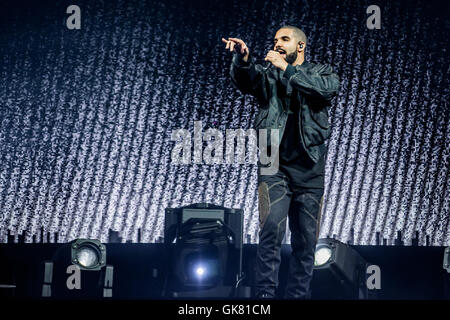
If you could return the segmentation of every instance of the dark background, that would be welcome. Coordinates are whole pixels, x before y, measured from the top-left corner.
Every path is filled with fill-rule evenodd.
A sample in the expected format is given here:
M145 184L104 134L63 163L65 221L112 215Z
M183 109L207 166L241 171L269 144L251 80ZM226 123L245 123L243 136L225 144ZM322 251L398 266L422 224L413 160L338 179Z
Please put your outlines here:
M107 239L109 228L119 231L124 241L137 239L137 229L142 228L144 242L153 242L163 234L164 209L203 201L245 210L244 232L252 243L257 242L258 220L256 186L257 173L254 165L171 165L170 155L174 143L170 138L172 130L187 129L192 133L194 121L201 120L204 128L230 129L251 127L257 111L257 101L240 93L231 85L229 74L231 56L225 50L220 37L241 37L261 63L277 30L283 24L293 24L303 29L308 38L306 60L330 64L341 78L341 88L330 109L332 131L326 165L324 205L322 212L321 237L334 236L342 241L354 240L354 244L375 244L376 231L391 244L400 230L407 245L419 230L419 244L424 244L428 234L431 245L450 245L449 188L449 44L449 11L448 1L187 1L5 1L0 8L0 237L5 242L8 229L14 234L24 233L27 243L43 227L46 232L60 232L59 242L81 237ZM65 23L67 7L72 4L81 7L81 30L68 30ZM368 30L366 8L374 3L381 8L381 30Z

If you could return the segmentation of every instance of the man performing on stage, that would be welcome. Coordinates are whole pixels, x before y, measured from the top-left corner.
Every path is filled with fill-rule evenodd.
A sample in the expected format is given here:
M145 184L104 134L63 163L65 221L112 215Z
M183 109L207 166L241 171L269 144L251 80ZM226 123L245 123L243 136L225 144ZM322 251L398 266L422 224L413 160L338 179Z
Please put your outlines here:
M255 129L279 129L281 143L279 147L279 170L274 175L263 175L259 166L258 184L260 225L259 242L257 254L256 294L257 298L275 298L275 292L278 285L278 272L281 259L281 243L286 231L286 219L288 215L291 234L292 255L290 260L288 282L284 298L293 299L304 299L310 297L310 283L312 278L315 246L317 241L320 218L319 211L324 188L324 166L327 150L325 142L330 134L328 119L328 109L339 88L339 79L329 65L317 64L305 61L306 37L302 30L292 26L284 26L276 32L273 50L269 51L265 58L270 64L263 66L253 62L248 47L242 40L235 38L222 39L228 49L234 53L231 69L232 82L243 94L250 94L257 98L261 108L255 123Z

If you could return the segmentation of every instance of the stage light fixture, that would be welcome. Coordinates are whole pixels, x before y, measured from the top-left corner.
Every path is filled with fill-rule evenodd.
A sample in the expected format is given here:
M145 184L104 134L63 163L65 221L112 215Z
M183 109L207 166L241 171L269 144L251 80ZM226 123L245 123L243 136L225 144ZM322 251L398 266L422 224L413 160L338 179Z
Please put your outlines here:
M443 268L445 271L446 269L447 274L444 274L443 279L444 283L443 287L444 287L443 293L444 297L444 299L450 300L450 247L446 247L444 251Z
M106 265L106 248L99 240L91 239L75 239L71 244L71 257L72 263L78 265L81 270L86 270L97 271Z
M167 247L168 263L171 266L166 276L167 282L165 291L169 297L224 297L237 296L240 289L242 276L242 211L203 203L180 208L170 208L166 209L164 241Z
M337 240L327 238L325 239L319 239L316 246L315 254L314 271L312 283L312 299L367 299L367 288L365 283L367 262L358 254L354 248Z
M447 247L444 252L443 268L449 273L450 273L450 247Z

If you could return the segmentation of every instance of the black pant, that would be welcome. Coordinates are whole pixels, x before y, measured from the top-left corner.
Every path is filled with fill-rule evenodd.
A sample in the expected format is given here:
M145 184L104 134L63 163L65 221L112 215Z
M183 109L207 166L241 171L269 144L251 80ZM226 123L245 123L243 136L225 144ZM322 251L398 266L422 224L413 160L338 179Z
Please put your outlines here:
M256 264L256 295L260 298L264 293L266 297L275 297L275 291L278 285L278 272L281 259L281 243L286 231L286 219L289 215L289 226L291 233L291 239L292 255L290 259L289 268L288 282L284 298L295 299L304 299L310 297L309 288L313 272L315 247L318 236L320 202L323 194L323 189L303 188L293 186L283 172L279 170L276 175L259 175L259 206L260 226L259 241Z

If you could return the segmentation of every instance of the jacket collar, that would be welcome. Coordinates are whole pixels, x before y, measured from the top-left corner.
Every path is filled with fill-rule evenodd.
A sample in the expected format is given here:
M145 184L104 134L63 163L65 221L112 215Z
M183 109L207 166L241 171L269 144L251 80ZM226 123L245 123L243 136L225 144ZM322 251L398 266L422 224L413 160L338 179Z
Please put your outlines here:
M311 63L307 62L309 61L304 61L301 65L297 65L295 66L296 70L299 70L301 68L309 68L311 67Z

